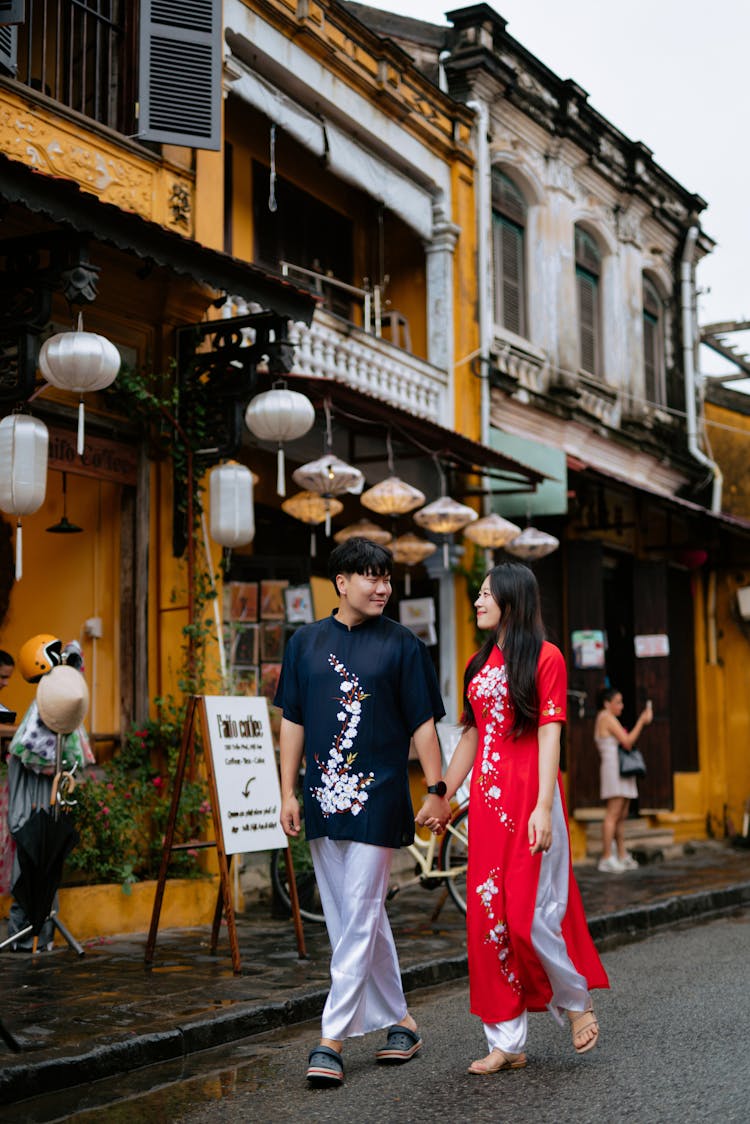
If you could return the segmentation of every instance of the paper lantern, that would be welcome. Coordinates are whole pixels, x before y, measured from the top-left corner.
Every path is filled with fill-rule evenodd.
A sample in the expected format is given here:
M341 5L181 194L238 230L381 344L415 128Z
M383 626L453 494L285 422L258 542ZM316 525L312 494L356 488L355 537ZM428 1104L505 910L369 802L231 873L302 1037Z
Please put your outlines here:
M467 526L463 532L464 536L479 546L485 549L496 549L504 545L520 535L521 529L516 525L496 514L492 514L481 518Z
M40 350L39 367L46 381L57 388L80 394L98 391L107 388L116 379L121 363L120 354L115 346L103 336L82 330L82 314L79 314L77 330L58 334L45 341ZM82 398L79 403L77 452L82 456L84 449L84 408Z
M210 534L215 541L224 547L232 548L250 543L253 539L255 532L253 498L253 475L248 468L235 462L231 461L215 467L210 473Z
M405 582L405 593L408 597L411 592L411 567L420 563L435 553L437 545L416 535L409 533L398 537L393 543L391 548L395 561L402 564L406 567Z
M314 492L323 497L327 503L325 523L326 535L330 535L330 521L332 512L329 502L331 497L348 492L360 493L364 482L364 476L359 470L334 455L329 453L315 461L309 462L293 472L293 478L300 488Z
M369 520L362 518L339 531L333 536L336 542L342 543L354 537L361 537L382 546L390 544L393 537L391 533Z
M272 389L253 398L245 410L245 422L249 430L259 439L278 443L277 460L277 494L286 495L283 442L294 440L306 434L313 426L315 419L315 411L311 401L301 393L287 389L285 382L275 383Z
M468 524L478 519L477 512L469 506L461 504L449 497L443 496L437 500L416 512L413 517L416 523L435 534L450 535L460 530ZM448 543L446 539L443 544L444 568L448 569L450 564Z
M301 491L283 502L281 506L286 513L311 527L311 544L310 553L313 558L316 554L316 544L314 527L324 522L329 522L331 517L340 513L343 509L343 504L335 498L324 498L316 492L308 491Z
M426 497L422 492L396 477L392 476L374 486L362 494L361 503L369 509L381 514L395 517L410 512L424 504Z
M532 527L528 527L517 537L504 545L504 549L507 553L527 561L539 559L555 551L560 545L558 539L547 533Z
M45 500L49 436L46 426L40 421L27 415L15 414L4 418L0 422L0 509L17 517L15 577L19 581L23 575L22 558L22 533L21 516L35 513Z

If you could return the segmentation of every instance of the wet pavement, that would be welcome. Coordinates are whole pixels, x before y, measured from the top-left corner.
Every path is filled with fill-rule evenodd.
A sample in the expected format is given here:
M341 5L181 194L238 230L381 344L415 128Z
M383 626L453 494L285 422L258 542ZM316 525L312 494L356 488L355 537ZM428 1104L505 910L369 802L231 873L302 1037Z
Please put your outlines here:
M292 922L271 919L269 905L261 903L237 918L243 972L234 976L225 928L215 957L209 951L209 927L159 931L153 968L144 968L145 934L87 942L83 958L64 945L36 956L0 951L0 1018L22 1048L14 1054L0 1040L0 1105L185 1056L292 1023L318 1017L328 987L328 944L323 926L305 923L308 959L299 960ZM710 842L687 848L686 853L619 875L601 875L592 863L575 866L592 934L600 948L647 934L656 929L750 905L750 851ZM412 887L388 905L407 990L466 975L464 918L448 898L440 908L442 892ZM74 932L74 918L65 919Z

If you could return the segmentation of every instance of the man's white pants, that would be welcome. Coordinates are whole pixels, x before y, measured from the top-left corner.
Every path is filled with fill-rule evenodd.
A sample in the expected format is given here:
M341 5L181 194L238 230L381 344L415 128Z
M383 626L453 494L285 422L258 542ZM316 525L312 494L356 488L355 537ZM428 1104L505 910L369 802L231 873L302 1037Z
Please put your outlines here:
M407 1013L396 950L385 906L393 854L392 849L356 842L323 838L310 841L314 868L332 950L331 963L331 987L322 1017L322 1037L336 1040L361 1035L400 1022Z

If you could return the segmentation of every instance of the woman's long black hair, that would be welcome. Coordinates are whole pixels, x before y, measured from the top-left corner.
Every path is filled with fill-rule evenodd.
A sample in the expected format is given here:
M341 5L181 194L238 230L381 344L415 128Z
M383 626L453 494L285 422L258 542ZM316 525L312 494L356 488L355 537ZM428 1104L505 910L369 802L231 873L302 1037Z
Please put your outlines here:
M544 628L541 616L539 590L535 576L528 566L514 562L503 562L488 572L491 593L502 614L497 631L490 634L485 642L468 664L464 677L463 706L463 722L466 729L477 724L468 695L468 687L471 680L487 662L493 646L503 636L502 648L507 672L508 689L513 709L513 722L510 733L517 736L538 723L539 706L536 683L537 666L544 637Z

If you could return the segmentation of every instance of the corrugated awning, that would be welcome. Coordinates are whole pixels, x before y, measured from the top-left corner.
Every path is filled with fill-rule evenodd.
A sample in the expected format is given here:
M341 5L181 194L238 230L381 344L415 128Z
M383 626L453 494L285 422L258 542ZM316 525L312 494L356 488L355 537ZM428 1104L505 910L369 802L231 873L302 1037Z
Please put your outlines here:
M0 198L46 217L58 225L162 267L176 274L203 282L219 291L244 298L289 319L307 324L311 322L316 302L312 295L296 287L285 278L224 253L209 248L151 221L102 201L96 195L83 191L75 181L47 176L0 154Z

